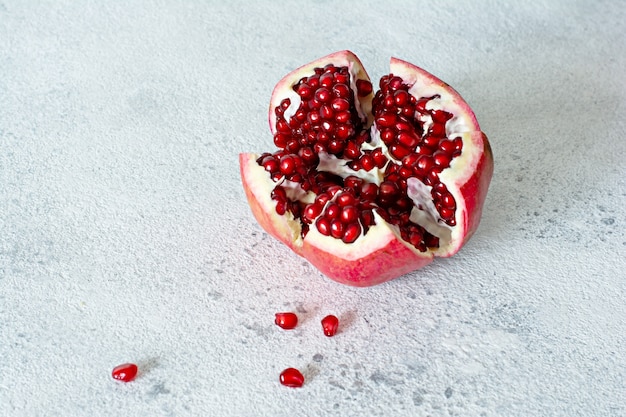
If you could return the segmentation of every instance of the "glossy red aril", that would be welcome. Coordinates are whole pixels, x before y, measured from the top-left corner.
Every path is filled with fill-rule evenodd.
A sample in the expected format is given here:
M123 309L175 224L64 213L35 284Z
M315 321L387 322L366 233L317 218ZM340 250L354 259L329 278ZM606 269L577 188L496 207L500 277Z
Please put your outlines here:
M261 154L242 153L239 158L244 189L254 215L265 230L304 257L330 278L349 285L364 286L378 284L427 265L436 257L449 257L459 251L477 229L493 170L493 160L489 144L469 106L455 90L435 76L412 64L395 58L391 58L390 73L381 77L376 90L358 58L350 51L341 51L319 59L288 74L275 87L270 102L269 124L278 150Z
M297 388L301 387L304 383L304 377L298 369L294 368L287 368L281 372L279 379L281 384L288 387Z
M112 377L117 380L124 382L128 382L132 381L136 377L138 370L137 364L129 363L125 363L115 367L112 371Z
M339 324L339 321L337 317L333 315L329 315L325 317L321 320L323 331L326 336L330 337L334 336L337 332Z
M275 324L284 329L292 329L296 327L298 322L298 318L297 315L291 312L282 312L275 314Z

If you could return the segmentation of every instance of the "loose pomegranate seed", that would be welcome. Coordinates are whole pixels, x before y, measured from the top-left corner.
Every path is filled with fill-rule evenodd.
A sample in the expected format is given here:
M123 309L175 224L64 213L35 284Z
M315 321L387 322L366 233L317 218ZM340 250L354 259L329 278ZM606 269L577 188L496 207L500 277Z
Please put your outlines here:
M297 315L291 312L283 312L275 314L275 324L284 329L292 329L296 327L298 322Z
M125 363L115 367L112 371L112 377L117 380L124 382L128 382L132 381L136 377L138 370L137 364L129 363Z
M303 387L302 386L304 383L304 377L300 371L294 368L287 368L281 372L280 377L280 383L285 386L295 388Z
M329 315L325 317L321 321L324 333L327 337L331 337L335 335L338 329L339 321L337 317L333 315Z

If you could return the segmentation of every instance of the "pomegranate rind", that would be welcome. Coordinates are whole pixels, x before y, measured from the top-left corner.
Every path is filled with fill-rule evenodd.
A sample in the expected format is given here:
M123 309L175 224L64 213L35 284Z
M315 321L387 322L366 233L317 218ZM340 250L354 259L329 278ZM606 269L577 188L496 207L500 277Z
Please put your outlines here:
M348 285L362 287L376 285L421 268L432 262L433 258L432 252L419 252L401 239L393 228L377 217L377 225L372 227L368 233L353 244L347 245L336 239L322 235L312 226L304 239L300 236L301 228L300 224L289 211L283 215L276 214L275 203L269 196L275 184L264 169L256 161L259 155L251 153L241 153L239 158L242 183L252 212L257 221L266 232L282 242L298 255L306 259L322 273L337 282Z
M301 78L309 76L314 73L315 68L322 67L328 64L332 64L338 67L348 67L351 75L351 87L354 92L355 90L356 80L362 80L371 81L360 60L353 52L346 50L330 54L298 68L294 70L282 78L274 88L271 96L268 121L272 135L276 133L276 116L274 109L279 106L282 100L288 97L300 100L293 88ZM357 96L355 91L355 103L359 106L359 114L366 119L364 122L366 126L370 126L373 121L372 108L372 100L374 96L373 92L365 96L361 97Z

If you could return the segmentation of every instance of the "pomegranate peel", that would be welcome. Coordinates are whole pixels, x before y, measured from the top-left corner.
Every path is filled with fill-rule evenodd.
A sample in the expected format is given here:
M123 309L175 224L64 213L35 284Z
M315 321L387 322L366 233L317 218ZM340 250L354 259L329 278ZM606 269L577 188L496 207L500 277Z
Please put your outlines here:
M489 143L469 106L456 91L433 75L414 65L395 58L391 58L391 73L382 77L376 93L359 59L350 51L341 51L319 59L288 74L276 85L271 98L269 122L278 152L261 154L241 153L239 159L243 186L254 216L266 231L308 260L324 274L341 283L357 286L375 285L423 267L433 261L434 256L447 257L457 253L478 227L486 194L493 171L493 159Z

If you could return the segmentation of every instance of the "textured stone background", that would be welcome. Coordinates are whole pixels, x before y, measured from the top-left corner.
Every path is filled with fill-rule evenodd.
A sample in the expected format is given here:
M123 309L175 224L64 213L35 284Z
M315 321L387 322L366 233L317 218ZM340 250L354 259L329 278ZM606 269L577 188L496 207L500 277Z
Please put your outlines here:
M292 416L368 415L373 416L626 416L626 234L626 139L626 5L620 1L442 2L294 1L253 4L247 1L0 1L0 415L15 416ZM294 67L342 48L358 53L373 78L385 73L390 55L412 61L452 84L468 99L491 141L497 163L480 230L456 257L378 287L358 290L333 283L261 231L250 214L239 180L237 153L270 149L271 139L266 120L269 96L275 83ZM288 365L303 369L308 382L301 390L288 389L278 384L278 373ZM111 380L111 367L130 360L139 363L142 374L129 385ZM301 313L302 325L292 332L279 331L273 324L273 312L292 309ZM342 318L342 331L333 339L322 337L318 320L330 312Z

